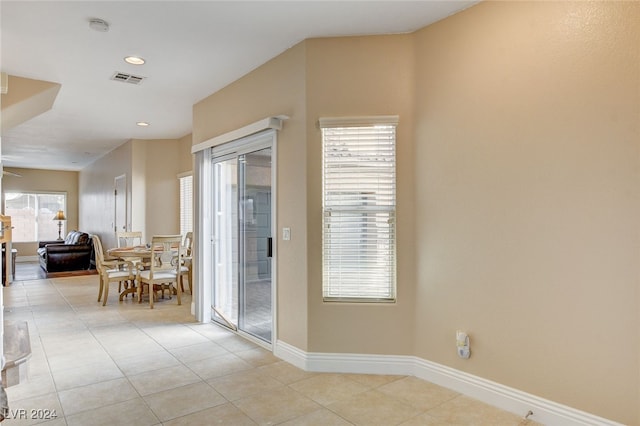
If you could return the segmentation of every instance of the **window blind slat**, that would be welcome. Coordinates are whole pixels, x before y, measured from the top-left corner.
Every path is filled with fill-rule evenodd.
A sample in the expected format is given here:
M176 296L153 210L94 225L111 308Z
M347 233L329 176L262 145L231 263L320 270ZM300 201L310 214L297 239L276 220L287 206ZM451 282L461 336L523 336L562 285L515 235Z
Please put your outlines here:
M180 188L180 232L182 236L189 232L193 231L193 176L189 175L190 176L184 176L179 178Z
M325 300L395 300L395 212L396 198L395 145L395 125L371 125L369 126L323 128L323 268L323 290Z

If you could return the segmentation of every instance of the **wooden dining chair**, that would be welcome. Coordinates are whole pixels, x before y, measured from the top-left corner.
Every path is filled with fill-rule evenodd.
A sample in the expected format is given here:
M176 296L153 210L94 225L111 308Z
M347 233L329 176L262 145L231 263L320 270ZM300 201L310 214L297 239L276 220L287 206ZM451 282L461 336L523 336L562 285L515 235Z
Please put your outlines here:
M134 246L143 245L142 239L143 237L141 231L116 231L117 246L118 248L123 247L129 247Z
M107 260L105 258L102 244L100 238L96 235L92 235L92 239L95 255L96 265L99 275L99 287L98 302L103 301L103 307L107 302L109 290L109 283L118 281L120 290L123 283L126 282L131 286L135 285L134 280L136 275L134 266L131 262L117 259Z
M181 273L183 250L181 249L182 239L181 235L158 235L152 237L151 244L151 257L148 264L139 263L136 277L138 292L138 300L141 304L145 286L148 288L149 300L150 309L154 308L154 299L157 295L157 291L169 289L169 299L174 289L177 296L178 305L181 305L181 288L179 284ZM144 269L140 268L144 265Z
M142 231L116 231L117 248L126 247L140 246L144 245L142 238ZM142 258L132 257L126 260L130 262L135 266L142 261ZM119 287L119 292L122 292L121 283Z

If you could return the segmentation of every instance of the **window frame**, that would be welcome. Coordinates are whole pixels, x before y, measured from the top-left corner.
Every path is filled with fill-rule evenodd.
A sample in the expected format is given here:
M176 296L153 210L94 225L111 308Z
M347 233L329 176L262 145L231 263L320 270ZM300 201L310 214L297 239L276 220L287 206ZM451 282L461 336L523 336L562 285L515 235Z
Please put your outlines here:
M397 234L396 230L397 198L397 134L398 116L321 118L318 123L322 133L322 272L323 302L394 303L397 299ZM345 141L341 142L341 149L353 149L354 161L349 162L349 168L356 170L351 178L360 174L358 167L378 173L379 184L370 182L368 187L364 178L359 184L356 191L360 196L350 191L349 176L341 172L345 177L342 184L337 171L340 167L327 150L329 133L333 133L345 128ZM372 140L364 136L367 145L379 143L383 151L391 149L391 153L382 153L386 167L376 167L377 160L373 161L357 155L358 141L349 142L348 133L361 131L367 133L377 128L382 130ZM341 279L350 275L356 277L349 280L357 284L343 284ZM361 235L360 240L348 236L354 229ZM355 252L349 248L354 243L360 245ZM366 290L363 281L375 285ZM330 231L332 225L339 227L339 231ZM336 219L332 222L332 216L341 216L344 220ZM351 260L354 253L359 255L358 260ZM338 186L343 189L336 190L335 179L339 181ZM392 139L385 140L388 136L392 127ZM372 272L371 265L375 265L378 272ZM392 168L387 166L392 160ZM371 242L375 243L372 250ZM369 267L363 265L368 262Z
M3 209L5 215L12 216L12 225L15 229L12 233L14 243L36 243L40 241L52 241L57 239L58 235L58 221L54 221L53 218L58 210L52 213L51 221L55 226L55 235L44 237L40 235L40 230L38 217L40 208L39 205L41 196L63 196L62 209L67 219L62 221L62 226L60 232L61 237L64 238L67 233L67 223L69 218L69 214L67 209L68 201L68 193L65 191L33 191L7 190L3 193ZM34 209L35 217L35 227L34 232L35 240L18 240L20 234L19 230L15 230L16 226L20 226L15 214L11 214L7 210L7 199L9 194L18 194L31 196L35 196L35 205Z

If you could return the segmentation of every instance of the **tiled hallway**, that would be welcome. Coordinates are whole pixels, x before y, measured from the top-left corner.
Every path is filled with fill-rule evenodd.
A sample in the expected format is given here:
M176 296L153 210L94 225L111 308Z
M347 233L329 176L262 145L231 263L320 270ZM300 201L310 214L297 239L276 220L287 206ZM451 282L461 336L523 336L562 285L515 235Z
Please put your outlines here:
M190 295L184 295L182 306L176 306L176 299L160 301L153 310L130 299L118 303L116 285L112 284L109 301L105 308L97 302L98 276L93 276L17 281L4 288L5 320L28 320L33 355L29 362L29 381L7 388L11 414L31 416L31 408L43 414L55 412L56 418L46 421L46 425L240 425L271 424L304 425L518 425L527 423L517 416L498 410L454 392L412 377L308 373L274 357L270 352L214 324L197 324L190 314ZM3 426L37 424L43 419L5 419Z

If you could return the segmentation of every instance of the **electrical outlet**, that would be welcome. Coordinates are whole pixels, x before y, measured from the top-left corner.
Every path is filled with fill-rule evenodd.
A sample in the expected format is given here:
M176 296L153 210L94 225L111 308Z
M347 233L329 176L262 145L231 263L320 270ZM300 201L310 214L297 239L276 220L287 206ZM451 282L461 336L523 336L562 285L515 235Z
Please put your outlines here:
M468 335L462 331L456 331L456 340L457 352L459 357L467 360L470 356L470 344Z

